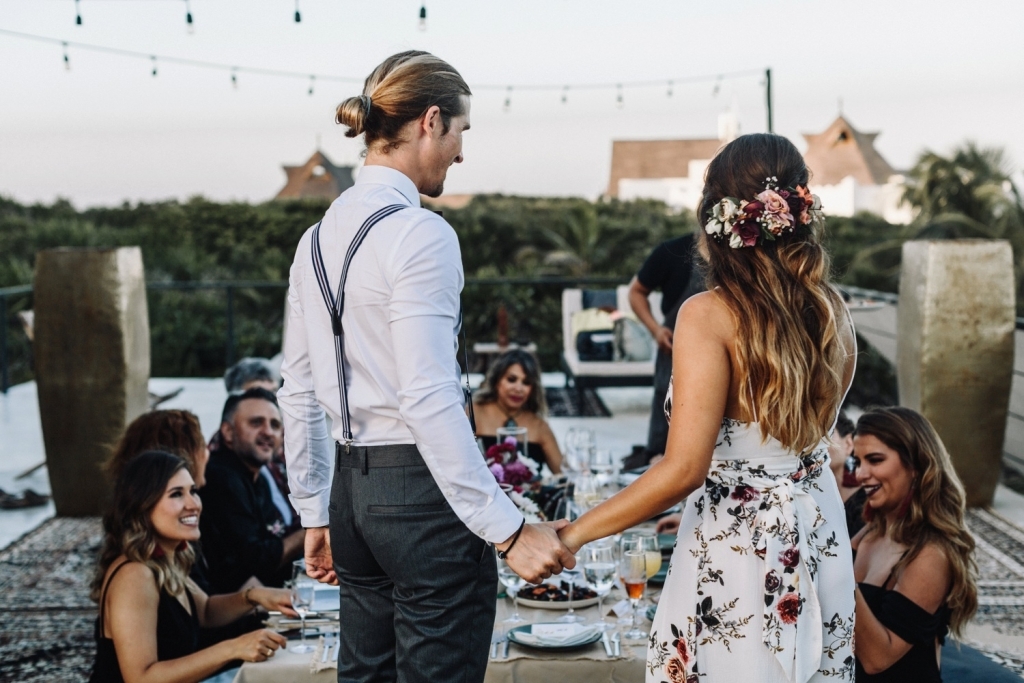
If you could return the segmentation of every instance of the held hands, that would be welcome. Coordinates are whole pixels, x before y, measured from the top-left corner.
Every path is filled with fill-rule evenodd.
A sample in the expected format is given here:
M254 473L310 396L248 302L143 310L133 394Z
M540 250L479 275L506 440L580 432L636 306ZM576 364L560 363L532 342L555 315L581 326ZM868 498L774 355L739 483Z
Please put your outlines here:
M261 629L243 635L236 638L232 641L235 646L235 654L233 658L249 662L262 662L273 656L274 652L285 645L287 641L285 637L273 631L266 629Z
M304 544L304 556L307 575L323 583L338 585L338 580L334 570L329 531L329 527L315 527L306 529Z
M574 554L559 540L557 532L568 524L568 520L559 520L554 522L525 525L514 547L509 553L505 560L516 573L529 583L539 583L553 574L560 574L563 568L572 568L576 565ZM510 539L496 546L500 550L507 549Z

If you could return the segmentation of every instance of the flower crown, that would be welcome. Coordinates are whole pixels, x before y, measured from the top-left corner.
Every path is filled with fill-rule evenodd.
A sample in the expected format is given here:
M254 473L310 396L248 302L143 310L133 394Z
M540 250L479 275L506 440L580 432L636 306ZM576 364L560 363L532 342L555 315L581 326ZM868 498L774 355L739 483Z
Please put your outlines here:
M805 186L783 189L778 188L777 177L766 178L765 190L757 195L753 202L726 196L708 211L709 218L704 231L718 242L728 241L729 246L735 249L756 246L766 241L773 241L781 235L795 232L799 225L811 225L815 213L821 210L820 199L809 192Z

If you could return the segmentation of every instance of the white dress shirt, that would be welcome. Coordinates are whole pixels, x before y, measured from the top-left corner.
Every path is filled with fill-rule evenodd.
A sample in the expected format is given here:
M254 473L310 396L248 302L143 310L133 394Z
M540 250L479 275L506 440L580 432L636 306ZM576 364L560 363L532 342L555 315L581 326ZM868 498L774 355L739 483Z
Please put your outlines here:
M515 532L524 518L486 467L467 420L456 358L461 292L464 282L460 249L456 233L439 215L420 207L419 194L413 182L401 172L384 166L363 166L354 185L332 203L318 232L328 280L335 295L346 250L358 229L372 212L394 203L410 206L376 223L351 261L347 279L342 320L348 401L354 445L415 444L438 485L459 518L477 535L490 542L503 542ZM285 423L285 451L292 502L305 527L327 526L335 441L343 441L334 341L329 314L312 268L312 227L301 237L290 273L282 376L284 381L278 395ZM333 434L328 436L323 411L332 418Z

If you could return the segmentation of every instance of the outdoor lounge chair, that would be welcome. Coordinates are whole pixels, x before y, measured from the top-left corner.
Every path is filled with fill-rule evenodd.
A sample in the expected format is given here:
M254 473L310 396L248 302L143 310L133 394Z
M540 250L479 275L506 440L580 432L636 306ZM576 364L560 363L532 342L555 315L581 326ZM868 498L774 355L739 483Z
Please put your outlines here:
M563 338L562 369L565 374L567 387L573 386L581 396L583 388L634 386L652 386L655 363L654 359L647 361L580 361L577 353L576 342L572 334L572 318L574 313L602 303L614 301L617 309L630 313L629 285L620 285L614 290L594 290L566 289L562 292ZM661 292L654 292L648 297L655 320L662 321ZM583 305L586 298L587 306Z

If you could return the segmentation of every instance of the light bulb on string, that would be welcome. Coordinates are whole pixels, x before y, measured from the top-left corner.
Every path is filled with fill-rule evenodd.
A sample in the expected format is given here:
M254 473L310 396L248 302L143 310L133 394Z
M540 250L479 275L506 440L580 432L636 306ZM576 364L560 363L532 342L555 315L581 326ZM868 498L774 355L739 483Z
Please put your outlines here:
M509 112L511 104L511 95L513 90L512 86L508 86L507 91L506 97L504 101L503 108L504 112Z
M667 95L670 99L673 95L673 91L674 81L670 80L668 82Z
M194 27L193 18L192 14L190 10L190 4L189 0L184 0L186 7L186 26L188 34L194 34Z
M713 88L712 97L717 97L720 91L720 87L722 82L723 77L720 75L716 78L715 83Z
M158 75L157 62L157 57L155 56L151 56L152 66L152 70L151 74L154 78Z
M316 75L311 75L310 77L310 81L308 91L308 95L311 96L314 94L315 76Z
M65 70L70 71L71 68L68 51L68 45L66 42L62 42L63 55L63 59Z
M238 88L237 72L237 68L232 68L231 73L231 83L233 88L236 89Z
M569 90L569 86L567 84L563 89L561 99L561 103L566 105L567 101L567 95Z
M418 27L420 31L425 31L427 27L427 10L424 3L419 10L419 18Z
M79 5L79 0L75 0L76 22L75 20L76 25L82 26L82 22L82 18Z
M299 0L296 0L295 6L294 21L296 23L301 23L301 16L299 6Z
M624 101L622 89L622 85L618 83L617 87L616 106L621 109L624 105Z

